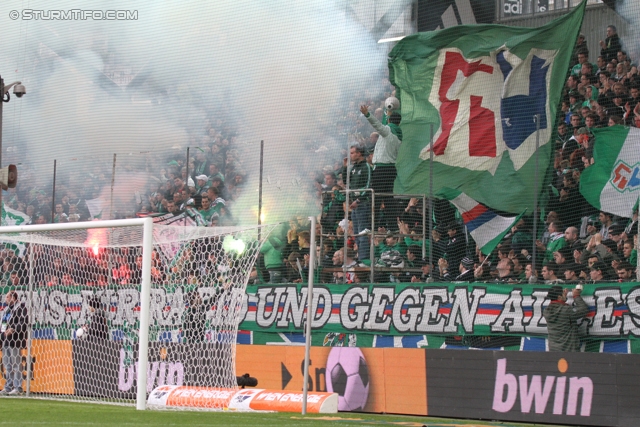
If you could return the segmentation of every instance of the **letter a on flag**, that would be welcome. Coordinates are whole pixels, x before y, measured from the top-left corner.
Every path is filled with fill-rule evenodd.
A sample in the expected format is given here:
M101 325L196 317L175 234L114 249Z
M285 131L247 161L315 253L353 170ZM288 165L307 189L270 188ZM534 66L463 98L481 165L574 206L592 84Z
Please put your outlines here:
M527 209L533 210L534 194L540 191L553 148L550 143L554 129L554 120L568 68L571 53L580 29L586 5L586 0L571 12L539 28L510 27L497 25L464 25L409 36L400 41L389 54L390 77L401 103L403 141L397 161L396 193L429 194L429 168L433 167L433 189L436 193L443 187L455 188L491 208L507 212L520 213ZM539 168L538 188L534 188L536 145Z

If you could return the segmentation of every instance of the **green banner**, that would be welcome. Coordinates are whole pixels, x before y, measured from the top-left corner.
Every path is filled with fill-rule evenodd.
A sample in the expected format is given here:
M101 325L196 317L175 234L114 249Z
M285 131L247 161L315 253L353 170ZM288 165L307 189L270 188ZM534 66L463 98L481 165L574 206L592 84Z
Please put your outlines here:
M548 302L546 297L549 287L543 285L464 284L428 284L315 285L312 330L325 334L348 334L386 336L546 336L547 330L542 313ZM77 326L84 324L87 318L89 297L97 293L104 303L111 328L124 331L136 330L139 314L139 288L132 286L96 290L73 288L39 289L32 294L32 318L38 331L48 330L52 338L68 339ZM586 285L582 296L590 309L588 316L580 321L580 333L585 337L596 339L637 339L640 335L640 287L637 282ZM243 302L239 329L245 331L288 334L302 332L306 315L307 286L299 284L248 286ZM179 342L183 315L186 306L185 296L193 287L174 286L152 289L151 304L152 339ZM213 287L199 287L204 300L215 293ZM211 321L215 314L213 307L207 312L207 322ZM24 302L27 298L26 290L16 289ZM4 287L3 295L10 289Z
M331 285L314 287L314 314L311 328L324 332L388 335L498 335L539 336L547 334L546 323L542 315L543 308L550 302L545 299L550 286L542 285L464 284L447 283L443 284L378 284L351 286ZM589 314L580 324L581 334L595 338L625 338L636 339L640 334L640 305L635 301L640 295L640 285L636 283L586 285L582 295L590 310ZM305 285L284 285L272 286L252 286L247 289L247 310L240 329L267 332L302 332L307 293Z

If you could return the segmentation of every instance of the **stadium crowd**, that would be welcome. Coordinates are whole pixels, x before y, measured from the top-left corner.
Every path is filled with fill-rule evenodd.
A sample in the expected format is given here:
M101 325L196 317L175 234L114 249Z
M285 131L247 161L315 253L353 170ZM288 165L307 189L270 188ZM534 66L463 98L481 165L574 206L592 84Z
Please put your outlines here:
M402 139L399 114L384 104L395 92L386 79L380 96L373 98L359 93L360 106L350 102L334 128L350 136L350 151L341 153L343 160L317 171L309 186L316 195L318 210L318 254L319 280L325 283L396 282L480 281L498 283L564 283L625 281L636 280L638 211L630 218L619 218L590 206L578 190L582 171L594 164L593 151L597 142L590 130L618 124L640 127L640 79L637 66L625 52L614 26L609 26L594 65L583 34L577 40L557 119L558 123L550 183L540 205L538 235L533 235L533 215L523 217L510 231L490 256L482 254L466 231L460 215L448 201L433 199L433 227L428 229L428 199L391 195L396 174L395 162ZM199 147L190 158L152 154L144 168L154 177L144 191L131 195L132 210L113 216L122 217L186 213L198 226L234 225L234 202L241 196L246 178L237 146L237 128L232 122L216 116L207 122L205 135L194 136L191 141ZM71 174L57 186L53 205L53 196L39 188L20 187L7 191L3 199L7 206L27 214L33 223L88 221L95 216L86 200L95 199L108 184L109 166L91 164ZM102 251L96 255L77 249L62 248L45 256L36 250L31 256L38 272L34 280L41 286L84 284L102 285L135 283L140 278L141 256L126 249ZM287 226L275 231L263 248L251 281L258 283L303 282L309 269L310 239L309 221L302 217L294 217ZM198 281L201 275L216 275L216 260L206 254L207 244L182 255L180 262L170 263L154 252L152 277L156 282ZM2 281L14 285L26 284L29 256L21 256L6 248L2 254ZM84 182L82 191L68 184L74 181ZM182 268L193 262L201 264L195 268Z

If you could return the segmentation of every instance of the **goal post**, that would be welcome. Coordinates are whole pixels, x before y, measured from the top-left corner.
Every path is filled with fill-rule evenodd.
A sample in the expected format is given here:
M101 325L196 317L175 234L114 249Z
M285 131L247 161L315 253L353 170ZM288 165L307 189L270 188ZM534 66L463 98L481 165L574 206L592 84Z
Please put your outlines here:
M140 363L138 371L138 384L147 384L148 349L150 317L151 274L151 254L153 239L153 222L152 218L144 218L143 221L142 270L142 276L140 296L141 302L140 321L139 344L139 357ZM145 387L138 387L136 398L136 409L141 410L146 409L146 392Z
M187 384L195 387L236 388L235 347L247 281L256 274L255 264L262 244L277 224L254 227L219 227L215 228L157 225L151 218L0 227L0 242L14 248L21 245L27 249L7 256L2 277L3 294L16 289L29 311L27 346L22 350L24 386L28 396L81 400L135 405L138 410L145 410L148 393L157 386Z

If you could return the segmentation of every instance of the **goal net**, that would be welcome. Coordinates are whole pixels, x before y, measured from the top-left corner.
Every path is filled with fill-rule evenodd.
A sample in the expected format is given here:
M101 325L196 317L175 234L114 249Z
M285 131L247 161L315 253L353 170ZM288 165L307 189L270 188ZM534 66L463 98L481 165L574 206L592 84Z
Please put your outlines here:
M15 333L13 341L2 345L20 348L19 385L5 367L0 385L6 392L15 389L27 396L134 404L144 407L144 399L155 388L162 385L179 385L231 389L237 388L235 368L235 348L246 285L256 273L255 264L261 245L274 227L247 228L227 227L216 228L154 225L151 219L131 220L0 228L0 239L3 243L2 288L5 313L24 304L30 316L23 334ZM6 297L13 290L18 301L11 306L11 298Z

